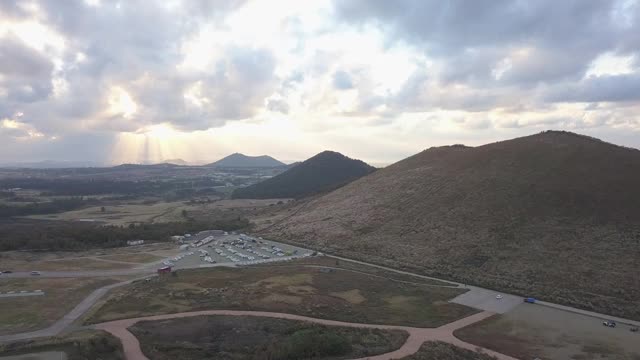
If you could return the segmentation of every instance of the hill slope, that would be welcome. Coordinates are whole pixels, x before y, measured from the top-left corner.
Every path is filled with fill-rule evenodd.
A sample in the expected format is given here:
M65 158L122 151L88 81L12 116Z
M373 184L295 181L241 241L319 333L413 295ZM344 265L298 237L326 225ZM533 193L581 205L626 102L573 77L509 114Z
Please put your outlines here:
M359 160L351 159L339 153L330 151L324 151L276 176L256 184L244 188L236 189L233 194L233 198L298 198L332 190L372 172L374 168Z
M432 148L385 168L326 195L312 200L281 222L264 230L264 234L306 244L346 256L421 271L425 273L608 313L640 319L640 307L635 303L640 295L640 151L621 147L583 136L565 132L546 132L540 134L473 148L458 146Z
M242 154L238 153L234 153L215 162L204 166L218 167L237 168L254 168L265 167L263 168L284 166L287 165L271 157L266 155L258 156L249 156Z

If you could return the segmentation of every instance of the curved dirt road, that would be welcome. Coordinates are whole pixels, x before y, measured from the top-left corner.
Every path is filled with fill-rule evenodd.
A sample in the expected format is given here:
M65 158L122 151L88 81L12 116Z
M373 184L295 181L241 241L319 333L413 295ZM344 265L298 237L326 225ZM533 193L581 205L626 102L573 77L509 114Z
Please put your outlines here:
M420 328L400 326L352 323L313 318L291 314L255 311L210 310L206 311L189 312L152 316L120 320L97 324L95 328L107 331L120 339L122 343L126 360L150 360L143 354L138 339L127 329L139 321L152 320L163 320L176 318L211 315L248 316L267 317L311 322L323 325L362 328L370 328L406 331L410 335L401 348L389 353L363 358L357 360L386 360L399 359L416 353L425 341L441 341L474 351L479 347L454 338L453 331L482 320L495 314L490 312L484 312L473 315L437 328ZM481 349L486 353L495 357L500 360L518 360L514 358L486 349Z

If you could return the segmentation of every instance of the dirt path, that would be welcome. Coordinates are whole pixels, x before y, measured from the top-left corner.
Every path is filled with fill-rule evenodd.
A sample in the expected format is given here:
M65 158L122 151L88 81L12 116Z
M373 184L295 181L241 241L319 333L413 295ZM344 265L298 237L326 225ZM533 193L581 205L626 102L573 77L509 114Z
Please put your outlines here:
M163 320L184 317L214 315L267 317L310 322L330 326L337 326L359 328L369 328L406 331L409 336L401 348L389 353L363 358L357 360L386 360L399 359L416 353L425 341L441 341L453 344L460 347L475 351L478 347L455 338L453 334L454 330L464 327L494 315L490 312L484 312L473 315L437 328L419 328L399 326L353 323L313 318L291 314L255 311L210 310L204 311L190 312L152 316L120 320L97 324L95 328L107 331L120 339L122 343L126 360L150 360L143 354L138 339L127 329L139 321L154 320ZM482 351L495 357L500 360L518 360L514 358L482 348Z

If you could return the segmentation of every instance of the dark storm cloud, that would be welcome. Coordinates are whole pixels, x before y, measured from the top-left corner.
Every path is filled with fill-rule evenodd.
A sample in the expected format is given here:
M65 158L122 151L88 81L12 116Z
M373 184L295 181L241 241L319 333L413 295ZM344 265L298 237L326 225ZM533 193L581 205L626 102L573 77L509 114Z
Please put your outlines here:
M476 90L480 97L486 98L485 89L503 89L507 95L520 91L522 96L538 96L536 87L543 83L555 92L541 98L563 99L582 98L598 101L625 101L635 96L631 92L635 90L632 79L620 77L586 81L581 81L590 65L599 55L608 52L620 55L640 54L640 2L632 1L570 0L557 2L552 0L530 1L492 0L467 1L407 0L392 1L378 0L334 1L336 14L345 24L374 25L382 29L390 45L404 43L442 64L442 69L435 80L440 84L459 83ZM598 97L594 92L599 92L592 86L605 86L612 94ZM432 94L406 95L410 98L434 99ZM462 111L475 106L476 101L460 103ZM431 101L423 101L425 110ZM500 99L495 103L486 106L499 106ZM569 84L561 88L557 84ZM564 88L566 93L558 94Z
M547 47L564 47L573 44L588 44L593 47L602 46L610 40L611 34L616 33L614 25L615 20L611 16L615 1L587 0L570 0L559 2L550 0L530 1L496 0L480 0L476 1L452 0L444 2L435 0L401 0L392 2L383 0L335 1L337 14L346 21L363 23L373 21L390 30L392 37L422 44L435 54L446 54L459 52L467 48L518 45L522 43L535 43Z
M41 53L25 45L18 39L12 36L4 38L0 38L0 87L6 91L6 97L5 101L12 102L23 102L27 103L43 99L48 97L52 90L52 86L50 77L53 70L53 62Z
M640 73L633 73L635 74L608 76L591 76L576 84L559 85L551 90L550 90L545 99L552 102L640 102Z

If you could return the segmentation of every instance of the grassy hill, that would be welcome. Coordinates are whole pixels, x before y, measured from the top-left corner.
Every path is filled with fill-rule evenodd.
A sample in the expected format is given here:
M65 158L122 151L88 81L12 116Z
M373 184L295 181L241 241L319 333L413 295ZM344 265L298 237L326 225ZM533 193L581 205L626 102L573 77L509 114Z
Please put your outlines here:
M284 166L287 165L267 155L257 156L248 156L237 152L215 162L204 166L216 167L237 168L258 168L262 167L266 168Z
M640 275L640 151L617 146L584 136L566 132L546 132L536 135L475 147L453 146L432 148L362 178L324 196L311 200L284 220L264 230L265 234L307 244L326 251L502 290L617 315L640 319Z
M236 189L233 194L233 198L299 198L335 189L374 171L374 168L359 160L349 158L339 153L330 151L324 151L276 176L256 184L244 188Z

